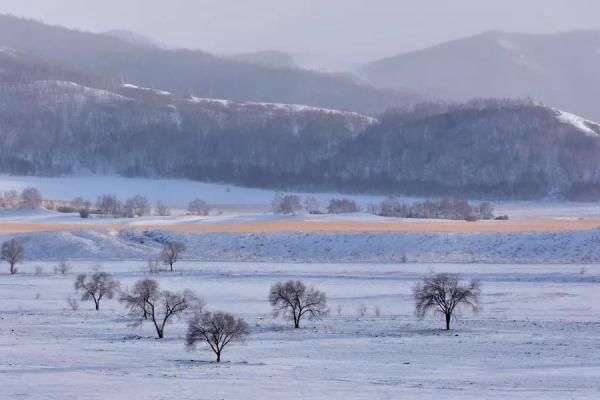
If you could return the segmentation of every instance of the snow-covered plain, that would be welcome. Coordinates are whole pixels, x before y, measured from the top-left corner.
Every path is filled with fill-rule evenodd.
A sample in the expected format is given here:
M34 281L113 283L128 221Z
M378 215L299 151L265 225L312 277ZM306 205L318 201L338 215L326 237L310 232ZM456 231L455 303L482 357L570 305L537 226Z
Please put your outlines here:
M125 309L114 300L105 300L99 313L88 303L83 303L78 311L71 311L64 300L73 294L74 273L90 270L94 263L74 263L73 273L63 276L49 274L54 263L32 262L23 267L28 271L38 264L46 274L0 275L0 363L1 399L271 399L402 399L597 399L600 395L600 360L598 353L600 266L546 265L360 264L178 263L176 272L154 275L165 289L191 288L203 296L212 310L226 310L245 318L254 329L246 344L227 347L222 364L213 363L213 356L204 346L191 354L184 348L185 321L181 321L167 327L165 340L157 340L150 325L139 330L128 327ZM415 321L410 287L426 273L443 271L460 272L466 277L483 281L483 310L478 316L462 315L451 332L441 331L441 320ZM291 329L286 321L272 319L266 299L269 287L274 281L299 278L327 292L331 313L324 321L306 322L301 330ZM142 262L104 262L103 269L114 274L126 288L144 276ZM368 305L368 315L360 319L356 311L360 304ZM373 312L379 306L381 317ZM342 305L341 316L335 310Z
M47 177L0 175L0 192L12 190L20 191L28 187L38 187L45 199L58 200L71 200L77 196L93 202L100 196L106 194L114 194L123 200L136 195L142 195L148 198L152 205L159 200L171 208L186 209L191 200L201 198L213 206L215 212L222 211L226 216L245 215L263 215L269 212L271 203L276 192L272 190L242 187L233 185L200 182L183 179L137 178L128 178L116 176L88 175L57 177ZM538 201L493 201L497 215L508 214L511 219L568 218L600 218L600 207L598 203L568 202L549 199ZM381 202L386 196L380 195L361 195L323 192L313 193L293 192L303 197L310 196L315 197L323 210L332 198L348 197L354 200L363 207ZM346 219L366 219L364 214L341 216ZM419 201L424 199L413 197L400 197L407 202ZM5 221L12 216L6 212L0 214L0 220ZM17 215L24 222L28 222L24 215ZM42 218L53 218L57 220L57 216L46 215ZM472 199L475 203L480 200ZM28 216L34 218L39 216Z

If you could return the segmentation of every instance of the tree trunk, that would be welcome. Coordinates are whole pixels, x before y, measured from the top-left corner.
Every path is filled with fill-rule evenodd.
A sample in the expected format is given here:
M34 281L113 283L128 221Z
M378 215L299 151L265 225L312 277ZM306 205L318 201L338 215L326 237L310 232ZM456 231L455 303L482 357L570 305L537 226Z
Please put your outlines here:
M97 301L95 301L95 308L97 312L99 309L99 302Z
M221 357L221 353L219 352L217 352L217 362L220 362Z
M173 272L173 264L174 263L170 262L170 271Z
M10 265L10 274L13 275L15 274L15 270L14 263L11 262Z
M451 316L450 314L446 314L446 330L450 330L450 322Z

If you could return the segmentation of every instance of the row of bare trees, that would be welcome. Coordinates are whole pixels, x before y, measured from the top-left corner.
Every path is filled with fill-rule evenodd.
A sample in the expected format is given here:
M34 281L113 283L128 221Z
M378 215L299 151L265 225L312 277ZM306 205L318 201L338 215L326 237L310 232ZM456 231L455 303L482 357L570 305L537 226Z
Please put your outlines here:
M274 198L271 203L271 209L274 214L289 215L294 215L303 210L309 214L334 214L355 213L360 211L360 206L353 200L347 198L331 199L328 204L325 211L321 210L320 204L317 198L313 196L309 196L303 199L299 196L294 194L288 194L276 193Z
M14 208L22 206L29 206L36 207L41 205L43 200L41 192L37 189L33 187L28 187L23 190L19 193L18 191L14 190L5 191L0 194L0 207L7 208Z
M174 265L185 251L186 247L184 243L174 241L170 241L163 244L161 251L158 256L158 259L153 259L149 260L149 268L150 272L159 272L159 267L158 265L161 261L165 266L169 266L171 273L174 269ZM11 275L17 274L18 270L17 265L23 262L25 254L24 246L20 240L13 238L3 243L0 252L0 256L2 260L8 263L9 267L9 271ZM55 272L65 274L71 268L66 261L62 261L55 268Z
M194 349L197 343L206 343L216 356L217 363L221 361L221 356L225 347L231 343L244 341L246 336L250 335L250 326L243 320L223 311L211 312L205 310L206 302L192 291L187 289L181 292L175 292L167 290L161 290L158 281L151 279L142 279L136 282L131 290L119 291L120 284L111 274L97 270L92 274L81 274L77 276L74 287L80 295L81 301L88 301L93 300L97 311L103 298L112 299L119 294L119 300L129 310L130 326L139 327L146 323L151 323L154 328L159 339L164 338L166 326L174 321L182 318L187 315L192 315L188 322L188 327L185 341L189 350ZM69 305L73 303L73 299L68 298Z

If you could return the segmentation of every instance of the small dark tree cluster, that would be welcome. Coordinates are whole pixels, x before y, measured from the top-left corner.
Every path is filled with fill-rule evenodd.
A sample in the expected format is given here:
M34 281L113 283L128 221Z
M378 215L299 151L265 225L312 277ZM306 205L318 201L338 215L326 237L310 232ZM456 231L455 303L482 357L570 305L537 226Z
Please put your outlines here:
M138 195L133 197L126 200L123 206L122 215L128 218L140 217L149 214L150 208L149 202L146 197Z
M189 203L188 207L188 211L193 215L204 216L208 216L210 212L210 208L206 201L205 201L201 199L195 199Z
M301 201L300 197L296 195L290 194L283 195L278 193L273 200L271 205L272 207L272 212L275 214L290 215L294 215L302 209Z
M411 204L404 203L396 198L389 198L376 205L371 207L371 212L379 216L405 218L439 219L462 220L466 220L493 219L493 206L487 202L483 202L478 205L474 206L465 200L461 199L443 199L439 201L433 201L429 200L422 202L418 202Z
M345 199L331 199L328 206L327 210L329 214L338 214L355 213L360 211L359 205L353 200L343 198Z

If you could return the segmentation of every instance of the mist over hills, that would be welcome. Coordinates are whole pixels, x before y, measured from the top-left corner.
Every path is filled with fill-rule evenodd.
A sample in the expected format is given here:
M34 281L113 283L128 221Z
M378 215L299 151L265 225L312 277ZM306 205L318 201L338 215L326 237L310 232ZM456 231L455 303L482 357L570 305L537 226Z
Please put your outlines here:
M198 51L162 49L133 43L127 38L80 32L4 16L0 22L0 172L37 175L88 173L156 177L180 177L272 188L277 190L324 189L392 194L472 196L496 198L537 198L549 196L579 199L600 198L600 125L581 117L531 100L505 99L473 100L460 103L435 101L417 103L418 98L357 84L350 77L315 73L295 68L275 67L256 62L240 62Z
M370 83L380 87L416 90L426 95L463 101L470 98L481 97L516 98L529 97L553 106L566 109L592 119L600 120L600 76L597 72L600 68L600 31L576 31L553 34L525 34L493 31L449 42L428 48L372 62L363 67L362 74Z
M0 17L0 43L5 46L21 50L33 56L55 63L65 64L142 86L159 88L183 95L224 98L240 101L262 101L306 104L321 107L336 108L367 113L378 113L389 107L396 107L411 104L419 98L410 94L378 89L359 84L350 79L291 68L281 68L234 60L195 50L169 50L133 44L132 41L110 36L66 29L4 15Z

